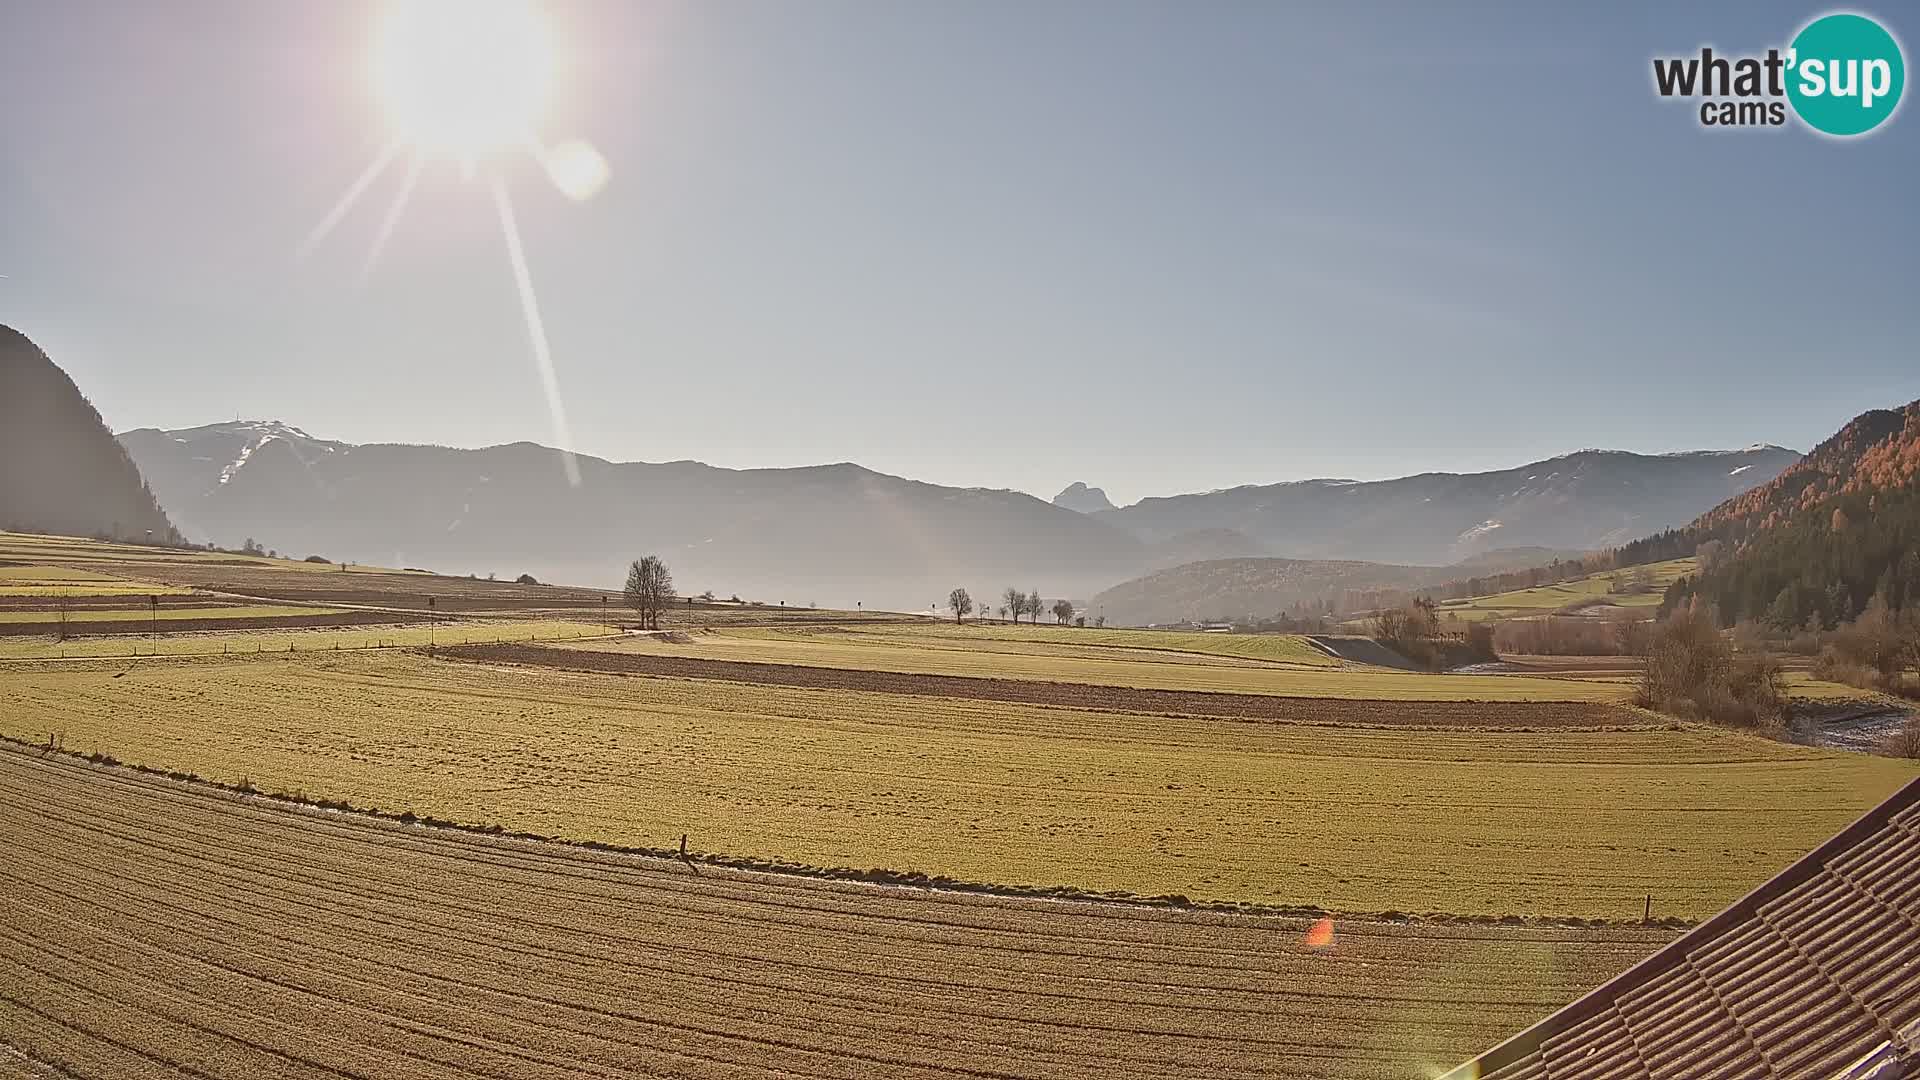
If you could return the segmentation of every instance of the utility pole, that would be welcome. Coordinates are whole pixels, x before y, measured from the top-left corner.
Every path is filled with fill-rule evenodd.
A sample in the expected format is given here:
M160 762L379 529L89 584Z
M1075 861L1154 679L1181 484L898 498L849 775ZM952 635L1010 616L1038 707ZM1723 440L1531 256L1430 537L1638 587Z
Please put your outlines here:
M436 598L430 595L426 599L429 612L429 654L433 654L435 633L434 620L434 611L436 604Z
M157 610L158 600L158 595L149 595L150 618L155 656L157 655L159 634Z

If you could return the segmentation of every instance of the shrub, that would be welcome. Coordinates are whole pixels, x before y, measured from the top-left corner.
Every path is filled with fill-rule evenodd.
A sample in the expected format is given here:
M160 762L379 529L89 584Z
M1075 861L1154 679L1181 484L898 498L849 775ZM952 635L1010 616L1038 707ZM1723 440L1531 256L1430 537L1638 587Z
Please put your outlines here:
M1650 638L1646 667L1635 695L1636 704L1678 716L1743 727L1784 728L1788 713L1783 673L1779 662L1766 650L1735 651L1707 614L1692 608L1676 612L1655 627Z
M1469 624L1463 634L1458 635L1442 632L1432 601L1421 598L1405 608L1383 609L1373 620L1373 637L1378 643L1431 670L1497 660L1492 627L1481 624Z
M1857 620L1844 624L1828 635L1812 670L1816 678L1905 696L1920 696L1912 680L1904 674L1907 668L1920 660L1920 621L1912 612L1894 613L1876 598Z
M1920 758L1920 713L1906 718L1901 728L1890 734L1882 743L1881 752L1889 756L1904 758Z
M331 564L332 560L328 557L322 555L314 554L306 557L303 561L307 563L320 564Z
M532 575L528 573L523 573L515 579L515 584L526 585L540 585L541 583Z

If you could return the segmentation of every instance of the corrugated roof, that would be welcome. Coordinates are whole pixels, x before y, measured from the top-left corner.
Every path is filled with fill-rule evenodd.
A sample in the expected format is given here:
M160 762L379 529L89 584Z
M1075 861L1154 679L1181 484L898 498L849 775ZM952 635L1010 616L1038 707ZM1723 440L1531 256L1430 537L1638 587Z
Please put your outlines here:
M1833 838L1725 910L1603 986L1446 1075L1441 1080L1665 1080L1669 1078L1909 1078L1920 1076L1920 780L1915 780Z

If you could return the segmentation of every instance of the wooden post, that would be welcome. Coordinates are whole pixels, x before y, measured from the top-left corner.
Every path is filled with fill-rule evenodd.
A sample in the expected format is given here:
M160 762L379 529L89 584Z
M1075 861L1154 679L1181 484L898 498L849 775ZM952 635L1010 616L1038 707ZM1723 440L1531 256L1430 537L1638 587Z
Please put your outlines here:
M687 856L687 836L684 832L680 840L679 855L684 860Z
M1650 923L1651 909L1651 897L1649 893L1646 898L1644 914L1643 915L1643 923Z

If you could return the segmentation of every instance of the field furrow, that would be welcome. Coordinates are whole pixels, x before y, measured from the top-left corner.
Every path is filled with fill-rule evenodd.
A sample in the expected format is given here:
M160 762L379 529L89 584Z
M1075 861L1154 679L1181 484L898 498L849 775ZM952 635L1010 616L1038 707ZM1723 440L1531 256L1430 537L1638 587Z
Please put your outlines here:
M1115 711L849 689L758 685L719 678L639 677L441 660L409 653L316 655L23 665L0 682L0 733L220 780L547 836L660 849L688 834L693 851L800 866L916 871L974 882L1346 910L1637 917L1649 893L1657 914L1703 917L1792 859L1912 773L1910 764L1813 750L1712 728L1661 723L1613 706L1570 703L1372 703L1249 695L1287 710L1287 721ZM1601 726L1562 727L1575 714Z
M0 913L0 1041L77 1076L563 1076L1064 1078L1068 1077L1389 1076L1456 1057L1658 945L1670 931L1344 922L1335 948L1317 953L1299 944L1304 920L935 892L791 878L385 823L338 813L305 811L59 757L0 750L0 845L16 856L0 868L0 887L17 900Z

